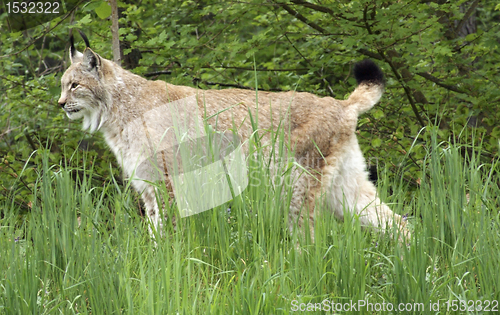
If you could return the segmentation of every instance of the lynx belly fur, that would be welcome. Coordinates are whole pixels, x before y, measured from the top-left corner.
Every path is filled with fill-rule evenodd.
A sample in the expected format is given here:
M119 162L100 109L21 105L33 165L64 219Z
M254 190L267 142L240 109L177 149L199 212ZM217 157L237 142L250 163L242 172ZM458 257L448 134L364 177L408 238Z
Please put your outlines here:
M186 86L179 86L159 81L150 81L123 69L112 61L102 58L89 47L88 41L84 36L87 46L83 53L77 51L72 43L70 50L71 65L62 76L62 93L58 102L71 120L83 119L83 129L92 132L101 130L107 143L115 155L125 175L131 178L133 187L141 194L150 220L154 228L161 230L163 224L161 200L155 196L157 187L142 180L134 179L137 162L144 140L125 130L131 123L157 107L190 97L196 100L197 105L210 125L222 132L230 130L237 133L242 142L247 142L253 133L249 112L255 117L258 112L258 127L262 135L263 145L270 144L271 131L280 127L286 129L286 138L294 152L295 160L303 167L292 170L295 177L289 215L290 226L308 224L313 232L315 208L332 211L340 221L347 215L358 214L361 225L383 230L393 227L403 235L407 235L406 222L379 199L374 185L369 181L365 163L355 133L358 116L372 108L382 96L384 85L383 73L372 61L366 60L355 65L354 73L358 85L346 101L302 92L258 92L258 105L255 91L239 89L202 90ZM169 175L165 169L164 184L171 190Z

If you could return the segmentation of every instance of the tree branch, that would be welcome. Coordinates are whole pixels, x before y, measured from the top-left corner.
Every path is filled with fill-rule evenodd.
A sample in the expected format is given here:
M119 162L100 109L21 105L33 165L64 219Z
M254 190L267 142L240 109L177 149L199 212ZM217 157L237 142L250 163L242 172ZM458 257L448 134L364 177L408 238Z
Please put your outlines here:
M29 212L31 209L32 208L28 205L30 204L25 204L16 200L15 197L14 195L14 197L10 194L2 191L1 194L8 199L9 199L15 204L19 207L23 209L24 211ZM1 187L5 189L3 190L8 190L4 187L3 186Z
M41 35L31 40L25 47L20 50L16 52L1 56L0 55L0 59L3 58L7 58L18 55L19 54L26 50L30 47L37 41L41 38L45 36L55 28L60 25L63 21L75 11L81 3L82 3L86 0L80 0L71 11L68 11L61 19L61 20L52 27L51 28L47 28ZM50 21L49 24L50 26Z
M445 83L440 79L426 72L418 72L416 74L423 78L428 80L444 88L458 93L462 93L467 94L468 92L456 86L447 84ZM373 59L384 61L385 61L384 56L383 58L380 54L361 48L363 49L358 49L358 52L364 55Z
M119 19L118 15L117 0L109 0L109 2L112 11L111 16L112 23L111 28L112 38L112 42L113 60L116 64L121 65L121 54L119 36L119 24L118 19Z
M298 19L310 27L318 31L323 34L327 31L315 23L310 21L297 11L293 9L288 5L284 3L278 3L279 7L280 6L290 14Z
M173 72L168 70L166 71L159 71L151 72L143 74L144 77L151 77L161 75L168 75L172 73Z
M224 66L220 66L220 68L227 69L232 69L246 71L268 72L291 72L306 71L310 70L307 68L302 68L282 69L268 69L260 68L256 69L252 68L238 67ZM211 67L201 67L204 68L210 68L211 70Z
M335 15L334 11L330 9L316 4L310 3L306 1L298 0L292 0L293 3L299 5L321 12L330 14L331 15Z
M302 54L295 46L291 41L285 33L285 37L289 42L292 46L303 59L305 61L312 67L314 67L313 66L309 60L304 56ZM317 75L321 77L322 80L326 85L331 96L334 97L335 97L335 93L334 93L332 88L329 83L330 82L327 82L325 78L322 77L321 73L316 72Z
M435 77L430 74L426 72L418 72L416 74L444 88L458 93L462 93L466 94L468 93L464 90L459 88L459 87L443 83L439 78Z
M293 3L299 5L309 8L313 10L329 14L334 17L342 18L342 19L355 22L358 20L355 18L347 18L345 17L341 14L336 13L332 10L328 8L315 4L306 1L298 0L292 0Z
M382 61L384 61L384 59L380 54L373 52L372 52L366 49L362 48L360 49L357 50L357 51L362 54L371 58L376 59Z

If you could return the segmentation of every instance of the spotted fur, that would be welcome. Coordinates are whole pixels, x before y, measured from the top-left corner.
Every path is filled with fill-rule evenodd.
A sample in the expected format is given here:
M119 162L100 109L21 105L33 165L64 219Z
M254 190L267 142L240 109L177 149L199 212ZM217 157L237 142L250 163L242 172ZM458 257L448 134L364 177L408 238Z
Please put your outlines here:
M130 123L156 107L191 96L196 97L200 111L211 117L208 121L215 129L221 131L236 130L243 142L248 141L253 132L249 117L250 112L254 118L258 114L258 127L263 135L262 140L264 144L270 144L270 131L282 127L286 131L286 137L294 151L295 160L303 167L293 169L294 184L289 214L290 227L296 222L300 227L307 221L312 232L317 209L331 211L341 220L347 215L357 214L362 225L384 230L395 225L404 235L408 234L404 220L379 199L375 187L368 179L365 162L355 134L358 116L373 107L382 96L384 85L383 72L371 61L364 61L356 65L354 72L359 85L346 100L339 100L329 97L322 97L302 92L258 92L257 110L255 91L239 89L211 90L201 90L186 86L179 86L159 81L149 81L122 68L111 61L103 58L87 47L82 54L72 47L70 51L71 65L61 78L62 93L58 102L71 120L83 119L83 128L92 132L101 131L107 143L115 155L126 176L133 176L142 145L141 141L125 131ZM155 228L161 228L163 222L155 187L142 180L132 180L133 187L141 194L147 209L147 215ZM165 185L171 190L170 181L166 173ZM318 203L321 198L325 203Z

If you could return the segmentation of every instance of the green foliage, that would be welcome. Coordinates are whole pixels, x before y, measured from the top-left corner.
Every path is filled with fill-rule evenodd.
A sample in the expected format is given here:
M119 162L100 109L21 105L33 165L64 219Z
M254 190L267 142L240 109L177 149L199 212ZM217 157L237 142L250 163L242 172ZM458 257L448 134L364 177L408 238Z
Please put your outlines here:
M277 210L285 201L268 190L250 190L234 206L234 217L229 220L221 209L195 217L160 250L153 248L137 216L137 196L121 182L115 162L99 134L91 135L80 131L80 122L69 122L58 106L60 76L68 65L68 35L71 28L83 29L90 39L92 48L104 57L112 60L109 7L106 1L87 1L75 13L22 32L10 32L5 13L0 14L0 170L1 267L0 309L37 313L49 312L53 309L89 313L94 309L151 313L184 309L218 312L240 308L242 313L274 313L289 309L291 299L317 302L326 297L366 297L375 301L415 301L492 298L498 291L498 213L499 201L498 154L500 147L499 75L500 9L494 1L268 1L223 2L203 1L142 0L120 2L120 37L124 56L139 56L138 63L125 63L134 73L172 83L211 88L237 87L264 90L298 90L343 99L355 88L351 73L354 62L367 58L373 58L386 73L387 89L379 105L359 119L358 136L368 162L383 170L380 193L400 212L408 212L416 218L412 247L406 248L359 233L359 227L328 220L321 221L315 245L306 243L301 255L294 251L298 240L285 236L286 224ZM460 26L468 25L472 13L477 28L462 35ZM75 216L82 218L81 228L75 229ZM77 34L76 46L81 50L85 47ZM109 296L113 303L105 304L101 296ZM16 246L15 237L24 240Z

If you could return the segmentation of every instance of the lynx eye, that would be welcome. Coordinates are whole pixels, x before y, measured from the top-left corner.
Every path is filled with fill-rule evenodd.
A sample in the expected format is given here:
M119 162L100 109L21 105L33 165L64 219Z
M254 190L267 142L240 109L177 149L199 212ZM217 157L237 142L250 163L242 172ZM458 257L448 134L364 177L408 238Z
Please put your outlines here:
M79 86L79 84L74 82L74 83L71 84L71 89L74 89Z

